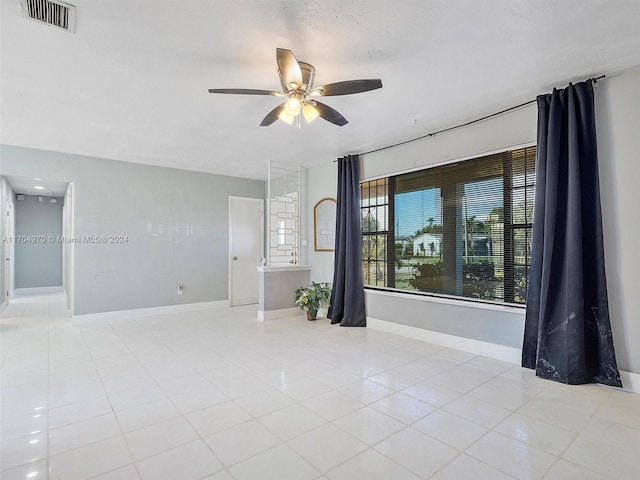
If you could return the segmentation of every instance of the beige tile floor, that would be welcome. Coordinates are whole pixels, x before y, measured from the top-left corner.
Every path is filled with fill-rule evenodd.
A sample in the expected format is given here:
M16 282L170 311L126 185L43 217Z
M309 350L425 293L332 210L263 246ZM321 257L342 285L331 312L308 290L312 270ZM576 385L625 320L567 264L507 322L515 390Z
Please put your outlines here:
M368 329L348 329L330 325L326 319L308 323L303 317L258 323L254 307L223 308L204 312L119 321L73 328L59 294L17 298L0 318L1 351L0 426L0 477L4 480L25 479L78 480L83 479L118 480L381 479L467 479L634 480L640 478L640 396L598 386L569 387L540 379L515 365Z

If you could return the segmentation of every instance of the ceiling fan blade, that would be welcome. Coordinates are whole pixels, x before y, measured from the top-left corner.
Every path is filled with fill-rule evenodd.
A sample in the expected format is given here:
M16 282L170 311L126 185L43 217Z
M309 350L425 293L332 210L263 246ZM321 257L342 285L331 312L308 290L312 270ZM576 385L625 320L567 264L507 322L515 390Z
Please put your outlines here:
M315 75L315 68L311 65L305 62L298 62L302 73L302 87L308 91L312 89Z
M209 89L208 91L209 93L228 94L233 94L256 95L265 95L282 96L284 95L280 92L266 90L254 89L233 89Z
M299 87L303 84L302 76L302 72L299 64L291 50L278 48L276 50L276 57L279 71L286 89L291 89L290 84L294 83Z
M285 109L286 102L279 105L266 115L259 126L268 126L272 124L279 119L280 113Z
M332 96L336 96L354 94L382 88L382 83L380 79L361 79L359 80L354 80L338 82L321 86L314 89L309 95Z
M320 117L334 124L340 126L344 126L349 122L341 114L332 108L326 105L316 101L314 101L315 105L314 105L317 110Z

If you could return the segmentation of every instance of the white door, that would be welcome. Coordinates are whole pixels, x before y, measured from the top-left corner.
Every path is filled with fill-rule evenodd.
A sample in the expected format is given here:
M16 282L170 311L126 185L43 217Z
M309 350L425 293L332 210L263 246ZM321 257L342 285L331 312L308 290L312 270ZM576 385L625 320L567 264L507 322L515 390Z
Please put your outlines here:
M257 267L260 265L264 249L264 201L261 199L229 196L229 277L229 299L232 306L258 303L259 281Z

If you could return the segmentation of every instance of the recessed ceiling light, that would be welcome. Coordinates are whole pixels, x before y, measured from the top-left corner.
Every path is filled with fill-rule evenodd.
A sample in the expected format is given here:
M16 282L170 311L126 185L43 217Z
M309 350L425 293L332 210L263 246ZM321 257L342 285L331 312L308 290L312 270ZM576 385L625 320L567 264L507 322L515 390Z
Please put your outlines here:
M33 189L40 190L44 190L44 187L42 186L37 185L33 187L35 188Z
M36 181L41 181L42 179L43 178L35 177L32 179Z

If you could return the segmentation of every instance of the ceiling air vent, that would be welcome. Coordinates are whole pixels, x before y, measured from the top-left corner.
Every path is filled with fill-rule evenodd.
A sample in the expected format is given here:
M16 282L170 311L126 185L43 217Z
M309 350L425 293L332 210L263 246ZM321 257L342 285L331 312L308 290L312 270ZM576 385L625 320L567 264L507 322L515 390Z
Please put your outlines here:
M59 1L45 0L21 0L20 3L23 16L48 25L59 28L72 33L75 32L75 13L76 7L72 5Z

